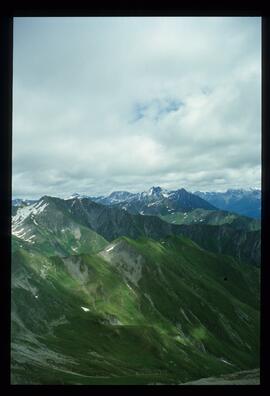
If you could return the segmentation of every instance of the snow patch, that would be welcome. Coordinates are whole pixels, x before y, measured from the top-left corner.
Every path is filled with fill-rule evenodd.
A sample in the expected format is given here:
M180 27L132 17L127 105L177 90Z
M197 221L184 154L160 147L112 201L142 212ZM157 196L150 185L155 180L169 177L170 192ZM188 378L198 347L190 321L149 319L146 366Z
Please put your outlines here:
M35 237L35 235L34 235L29 238L22 238L24 241L34 244L35 242L36 241L32 241L32 237Z
M14 229L12 233L17 236L19 237L23 232L24 235L25 231L24 233L24 228L21 228L19 231L15 230Z
M27 206L18 209L16 214L12 219L12 226L15 228L24 222L24 220L30 216L30 214L34 222L33 215L39 214L44 211L44 210L48 205L48 203L44 203L42 199L40 202Z
M191 325L192 323L185 312L184 309L180 308L180 310L182 314L188 323L189 322Z
M13 228L12 233L12 234L16 236L20 239L21 239L30 243L35 243L35 242L31 240L35 237L35 235L29 236L31 237L26 237L27 233L28 235L30 231L31 232L28 228L28 230L23 229L25 228L18 229L18 226L17 226Z
M147 299L152 307L155 309L156 309L154 304L150 296L146 293L144 293L144 295Z
M126 282L127 287L136 295L136 293L131 286L127 283Z
M90 311L88 308L81 306L82 310L86 312Z
M48 203L44 203L42 200L41 202L37 204L37 206L32 209L35 209L31 212L34 214L39 214L43 212L44 210L48 205Z
M233 364L229 362L222 358L220 358L221 361L227 364L232 365L233 365Z
M76 239L79 240L81 237L81 233L80 228L75 228L73 232Z
M114 249L115 245L113 245L113 246L105 250L108 252Z

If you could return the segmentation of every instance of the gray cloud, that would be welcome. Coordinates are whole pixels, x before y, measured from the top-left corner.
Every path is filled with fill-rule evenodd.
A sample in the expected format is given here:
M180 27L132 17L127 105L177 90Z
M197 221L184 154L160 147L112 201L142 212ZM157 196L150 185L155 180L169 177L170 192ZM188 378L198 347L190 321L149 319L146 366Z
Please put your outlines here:
M236 187L260 187L261 159L261 55L260 18L235 18L15 18L14 43L13 166L13 195L35 197L45 194L64 195L77 191L92 194L101 194L120 189L139 191L158 184L168 188L180 188L212 190Z

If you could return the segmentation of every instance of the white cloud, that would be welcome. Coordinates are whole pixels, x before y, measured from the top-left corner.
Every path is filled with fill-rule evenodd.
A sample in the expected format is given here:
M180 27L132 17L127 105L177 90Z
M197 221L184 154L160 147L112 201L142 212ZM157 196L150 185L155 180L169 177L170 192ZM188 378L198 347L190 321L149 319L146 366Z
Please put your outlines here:
M216 188L260 186L261 92L261 57L260 18L162 18L15 18L14 68L13 169L13 194L17 196L39 196L45 194L59 195L76 191L98 194L120 189L142 190L158 184L168 188L181 188L212 190Z

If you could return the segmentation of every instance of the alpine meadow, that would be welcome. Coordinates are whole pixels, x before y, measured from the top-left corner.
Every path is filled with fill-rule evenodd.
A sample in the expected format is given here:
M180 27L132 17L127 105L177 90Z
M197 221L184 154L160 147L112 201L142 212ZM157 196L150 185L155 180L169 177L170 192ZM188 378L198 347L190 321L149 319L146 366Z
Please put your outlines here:
M261 241L261 17L108 17L18 17L14 18L13 89L12 229L11 288L11 384L31 385L260 385L260 289Z

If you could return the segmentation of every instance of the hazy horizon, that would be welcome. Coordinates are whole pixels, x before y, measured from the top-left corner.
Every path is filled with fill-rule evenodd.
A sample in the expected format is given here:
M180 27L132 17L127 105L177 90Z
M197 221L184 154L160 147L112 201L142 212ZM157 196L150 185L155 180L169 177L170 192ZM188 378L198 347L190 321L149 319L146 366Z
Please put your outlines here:
M32 200L37 200L41 198L43 196L49 196L61 198L66 198L75 194L84 195L95 197L100 196L107 196L114 192L123 192L138 193L145 192L149 191L152 187L160 187L165 190L166 190L164 187L160 186L153 186L141 191L133 191L125 189L121 190L113 189L104 194L92 194L91 192L83 191L73 191L66 194L62 193L56 194L47 194L27 196L12 196L12 200L19 199ZM240 188L242 187L237 188L214 190L190 190L184 188L184 187L181 187L177 188L167 189L170 191L174 191L183 188L189 192L194 193L198 191L203 192L208 192L223 193L228 191L229 190L243 190L248 191L257 190L261 191L261 189L259 188L248 187L244 189Z

